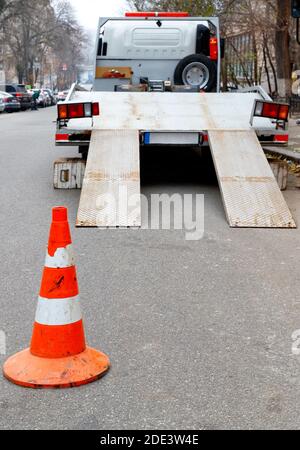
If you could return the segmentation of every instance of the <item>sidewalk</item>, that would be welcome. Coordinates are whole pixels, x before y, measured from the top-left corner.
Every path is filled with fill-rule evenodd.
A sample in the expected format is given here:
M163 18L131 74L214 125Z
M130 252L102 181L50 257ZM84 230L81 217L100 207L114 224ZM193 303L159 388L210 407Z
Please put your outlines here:
M290 119L289 122L289 144L287 149L294 152L299 153L299 161L300 159L300 125L296 124L297 119Z

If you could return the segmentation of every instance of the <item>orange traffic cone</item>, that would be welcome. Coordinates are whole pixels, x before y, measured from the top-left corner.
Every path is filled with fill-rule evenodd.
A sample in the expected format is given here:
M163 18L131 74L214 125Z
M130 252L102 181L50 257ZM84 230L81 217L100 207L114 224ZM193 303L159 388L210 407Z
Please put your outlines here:
M30 348L20 352L8 359L4 365L3 371L6 378L16 384L27 387L36 388L61 388L78 386L89 383L98 379L109 370L109 359L105 354L86 346L78 293L78 286L72 251L72 244L67 215L67 209L63 207L55 207L52 212L52 221L48 246L48 252L46 258Z

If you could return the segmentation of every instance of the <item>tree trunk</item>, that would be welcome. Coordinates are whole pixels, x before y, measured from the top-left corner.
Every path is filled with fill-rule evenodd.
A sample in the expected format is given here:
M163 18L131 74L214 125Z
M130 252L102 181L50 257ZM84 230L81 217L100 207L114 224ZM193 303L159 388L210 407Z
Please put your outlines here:
M19 84L23 84L24 72L24 68L19 64L17 64L16 69L18 78L18 82Z
M279 96L283 97L291 95L291 62L289 46L289 42L290 38L289 34L290 12L290 8L291 4L290 0L277 0L277 18L275 38L275 47L277 71L278 89Z
M263 49L263 51L264 65L267 78L269 93L271 96L272 92L272 88L270 78L269 70L267 60L266 53L266 49L264 44Z

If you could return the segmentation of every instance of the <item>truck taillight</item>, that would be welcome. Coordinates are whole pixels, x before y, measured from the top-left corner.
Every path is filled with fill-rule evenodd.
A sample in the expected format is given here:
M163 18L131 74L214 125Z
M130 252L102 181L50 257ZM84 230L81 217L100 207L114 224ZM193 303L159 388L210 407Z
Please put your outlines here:
M288 121L289 113L289 105L287 104L282 104L271 102L266 102L258 100L256 100L254 107L253 117L262 117L272 119L279 120L287 122Z
M180 17L188 17L190 13L186 12L126 12L125 15L125 17L175 17L173 18Z
M72 104L68 105L68 110L69 118L81 118L85 117L85 115L84 104Z
M58 104L58 120L65 120L77 118L91 118L100 114L100 109L98 103L72 103L68 104Z
M218 39L216 38L211 38L210 41L210 59L216 61L218 60Z

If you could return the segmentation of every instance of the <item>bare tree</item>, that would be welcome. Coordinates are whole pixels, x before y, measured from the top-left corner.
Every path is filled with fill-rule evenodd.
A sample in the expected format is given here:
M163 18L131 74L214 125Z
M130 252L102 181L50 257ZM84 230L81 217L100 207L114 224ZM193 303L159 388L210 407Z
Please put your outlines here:
M48 66L59 73L61 69L67 67L63 75L67 82L76 80L76 68L83 58L82 49L85 42L85 36L75 17L74 12L69 2L65 0L13 0L0 0L0 41L7 50L8 59L12 60L15 68L19 83L35 84L38 75L43 83L43 74Z
M276 63L278 83L278 92L280 96L291 95L291 69L290 46L290 33L289 35L290 20L291 4L290 0L277 0L277 14L276 21L275 44Z

